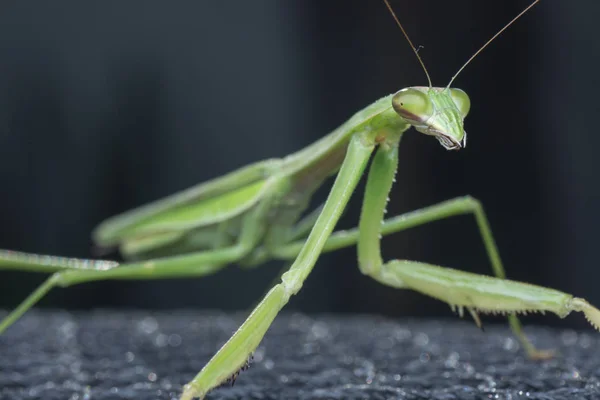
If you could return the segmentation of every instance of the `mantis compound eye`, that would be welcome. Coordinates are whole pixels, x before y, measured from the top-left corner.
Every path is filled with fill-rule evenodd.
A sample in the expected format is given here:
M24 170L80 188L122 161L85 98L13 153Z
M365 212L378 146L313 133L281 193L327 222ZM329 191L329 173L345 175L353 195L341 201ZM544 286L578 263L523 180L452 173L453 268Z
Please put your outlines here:
M449 89L451 98L456 105L462 117L465 118L469 112L471 103L469 97L464 91L460 89L453 88Z
M420 90L415 88L406 88L397 92L392 99L392 105L395 111L403 118L412 123L422 124L432 116L433 112L433 105L427 94Z

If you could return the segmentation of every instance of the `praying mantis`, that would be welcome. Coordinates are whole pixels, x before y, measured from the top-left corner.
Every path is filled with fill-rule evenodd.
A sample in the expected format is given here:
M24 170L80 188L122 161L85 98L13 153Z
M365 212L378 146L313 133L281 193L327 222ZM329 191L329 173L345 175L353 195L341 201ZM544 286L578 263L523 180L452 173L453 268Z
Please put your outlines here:
M94 241L102 247L118 247L125 258L133 261L121 264L112 261L71 259L4 251L0 252L0 268L47 273L52 275L0 324L0 334L53 288L106 279L120 280L201 277L214 273L232 263L250 267L275 258L293 263L233 336L184 389L182 399L200 398L245 367L250 354L258 345L281 308L299 291L322 253L357 245L359 269L366 275L385 285L401 289L412 289L448 303L461 314L466 310L480 326L479 313L495 312L508 313L511 327L531 358L547 357L550 353L538 350L528 341L515 314L532 311L550 311L562 318L572 311L581 311L596 328L600 323L600 312L582 299L551 289L507 280L487 219L480 203L471 197L458 198L401 216L384 219L386 205L398 163L398 147L403 133L412 126L419 132L436 138L445 149L457 150L466 146L466 134L462 123L469 111L470 101L465 92L449 87L461 68L446 88L410 87L380 99L356 114L336 130L304 149L283 158L261 161L174 195L107 220L94 231ZM426 223L462 214L470 214L475 217L496 278L406 260L384 261L380 251L380 237ZM334 232L336 224L372 156L358 229ZM311 195L334 173L336 179L323 207L305 215Z

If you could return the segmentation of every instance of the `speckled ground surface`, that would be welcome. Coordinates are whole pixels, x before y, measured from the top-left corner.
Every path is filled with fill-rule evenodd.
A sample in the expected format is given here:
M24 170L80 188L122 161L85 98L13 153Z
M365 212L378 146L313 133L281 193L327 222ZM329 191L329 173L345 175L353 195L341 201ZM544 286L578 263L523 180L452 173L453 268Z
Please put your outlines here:
M276 322L255 355L255 361L249 370L242 373L233 387L223 387L211 393L210 399L565 399L600 399L600 334L533 328L528 329L534 340L543 347L557 347L561 353L561 357L545 362L527 361L508 330L500 326L488 326L484 334L471 323L453 320L435 321L394 320L369 316L338 317L283 314ZM241 321L241 315L193 312L158 313L97 311L85 314L71 314L64 312L32 312L0 337L0 399L165 399L176 398L183 384L195 374Z

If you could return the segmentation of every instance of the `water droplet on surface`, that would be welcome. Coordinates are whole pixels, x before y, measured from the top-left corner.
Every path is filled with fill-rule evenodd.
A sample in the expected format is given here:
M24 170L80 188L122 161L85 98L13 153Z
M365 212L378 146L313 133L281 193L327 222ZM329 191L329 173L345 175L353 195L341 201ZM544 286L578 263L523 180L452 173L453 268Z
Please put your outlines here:
M576 332L573 330L565 330L561 335L561 339L563 343L567 346L571 346L575 344L577 341L578 336Z
M272 360L268 359L264 361L263 365L265 369L269 370L273 369L273 368L275 364Z
M402 328L398 328L393 331L393 336L397 341L401 342L406 340L410 338L412 335L411 331L408 329Z
M592 339L590 336L590 335L585 334L581 334L579 338L579 344L582 348L586 349L591 347L592 345Z
M518 351L519 347L519 345L515 339L511 337L508 337L504 339L503 345L502 345L504 350L514 352Z
M416 335L414 339L414 343L418 346L426 346L429 342L429 338L427 334L421 332Z
M173 347L177 347L182 344L182 339L180 335L176 334L170 334L168 338L168 342L169 346Z
M445 361L444 364L447 368L456 368L460 359L460 355L456 352L451 352Z
M467 376L473 375L475 373L475 369L470 363L466 363L462 365L464 366L463 367L464 371Z
M312 338L317 340L321 340L325 338L329 335L329 330L326 324L325 324L321 322L317 322L313 324L311 328L311 332Z
M264 359L265 353L264 347L260 347L256 349L257 350L252 354L253 361L258 363L263 361L262 360Z
M146 334L150 334L157 330L158 328L158 323L155 318L150 317L146 317L139 322L138 327L142 332Z
M154 342L157 347L164 347L167 345L168 341L168 336L164 334L160 333L162 334L159 334L155 337Z

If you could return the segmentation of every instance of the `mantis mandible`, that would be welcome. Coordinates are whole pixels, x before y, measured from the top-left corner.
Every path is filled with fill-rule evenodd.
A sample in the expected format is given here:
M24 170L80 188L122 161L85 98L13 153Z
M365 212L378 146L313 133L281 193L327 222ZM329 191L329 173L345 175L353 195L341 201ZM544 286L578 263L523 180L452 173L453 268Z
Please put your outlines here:
M420 133L435 137L446 150L459 150L467 145L463 122L469 111L470 101L466 93L450 86L456 77L473 58L505 29L540 0L535 1L493 37L461 67L446 87L433 87L421 58L386 0L387 5L426 73L430 86L406 88L380 99L356 114L333 132L305 148L284 158L260 161L177 194L109 219L98 226L93 235L95 242L102 247L118 247L124 257L133 261L120 264L112 261L71 259L6 251L0 251L0 268L49 273L50 277L0 323L1 334L51 289L99 280L133 280L200 277L214 273L232 263L251 267L271 259L291 261L291 266L257 306L248 318L191 382L184 387L181 399L202 398L212 389L233 377L244 367L282 307L298 292L322 253L357 245L359 267L362 273L385 285L401 289L412 289L447 303L461 314L466 310L480 327L479 313L506 313L513 331L531 358L549 357L552 352L537 350L524 335L516 313L550 311L563 318L572 311L582 311L594 327L600 326L600 312L584 300L556 290L508 280L481 204L472 197L458 198L392 218L383 219L398 162L398 147L403 133L412 126ZM381 235L387 235L438 220L464 214L473 215L479 228L495 277L473 274L443 267L405 260L384 261L380 249ZM335 226L372 156L358 229L334 232ZM336 174L335 182L323 207L304 215L312 194L331 176Z

